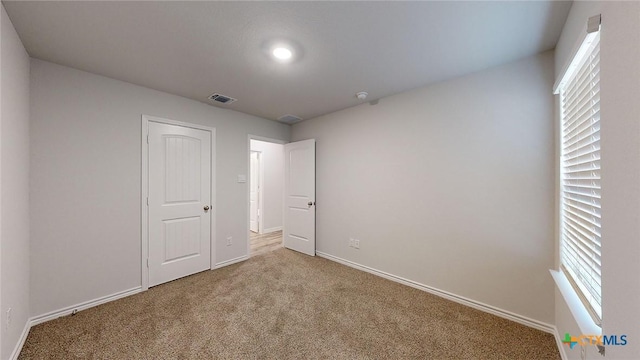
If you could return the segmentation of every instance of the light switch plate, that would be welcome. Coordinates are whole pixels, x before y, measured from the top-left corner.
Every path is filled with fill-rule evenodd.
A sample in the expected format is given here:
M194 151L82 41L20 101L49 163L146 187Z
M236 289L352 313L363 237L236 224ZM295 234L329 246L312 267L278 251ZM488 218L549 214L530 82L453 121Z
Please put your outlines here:
M237 180L238 178L237 182L240 183L246 183L247 179L246 180L246 175L238 175Z

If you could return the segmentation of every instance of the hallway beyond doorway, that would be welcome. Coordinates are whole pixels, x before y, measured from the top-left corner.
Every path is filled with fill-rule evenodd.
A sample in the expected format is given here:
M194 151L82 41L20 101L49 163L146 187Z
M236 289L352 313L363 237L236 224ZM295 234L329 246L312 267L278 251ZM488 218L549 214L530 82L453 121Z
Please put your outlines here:
M254 256L268 252L278 249L282 247L282 230L264 234L259 234L254 232L250 232L250 256Z

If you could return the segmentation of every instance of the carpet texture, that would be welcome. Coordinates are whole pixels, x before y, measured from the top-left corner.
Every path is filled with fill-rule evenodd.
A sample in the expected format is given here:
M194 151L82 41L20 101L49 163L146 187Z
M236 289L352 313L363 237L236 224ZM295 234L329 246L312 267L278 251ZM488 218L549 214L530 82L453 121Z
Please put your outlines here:
M32 328L19 359L336 359L560 359L554 336L321 258L305 256L286 249L280 249L225 268L201 273L152 288L148 291L45 323Z

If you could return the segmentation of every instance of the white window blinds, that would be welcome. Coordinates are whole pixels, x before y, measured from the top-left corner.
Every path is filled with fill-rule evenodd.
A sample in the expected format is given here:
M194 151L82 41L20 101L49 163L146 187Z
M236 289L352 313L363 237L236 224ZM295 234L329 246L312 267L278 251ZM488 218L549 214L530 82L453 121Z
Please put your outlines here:
M600 158L600 36L598 32L587 38L572 64L571 72L560 88L561 114L561 202L560 206L561 218L561 265L598 324L601 318L601 203Z

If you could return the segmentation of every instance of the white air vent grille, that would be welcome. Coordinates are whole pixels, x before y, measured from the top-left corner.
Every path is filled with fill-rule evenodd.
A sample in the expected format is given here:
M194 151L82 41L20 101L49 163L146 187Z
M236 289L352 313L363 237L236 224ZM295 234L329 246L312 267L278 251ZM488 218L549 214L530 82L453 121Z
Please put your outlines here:
M208 97L209 100L223 104L228 105L236 101L237 101L237 99L224 95L217 93L215 93Z
M285 122L283 123L291 124L299 122L303 120L302 118L292 115L288 114L286 115L284 115L279 118L278 117L278 121Z

